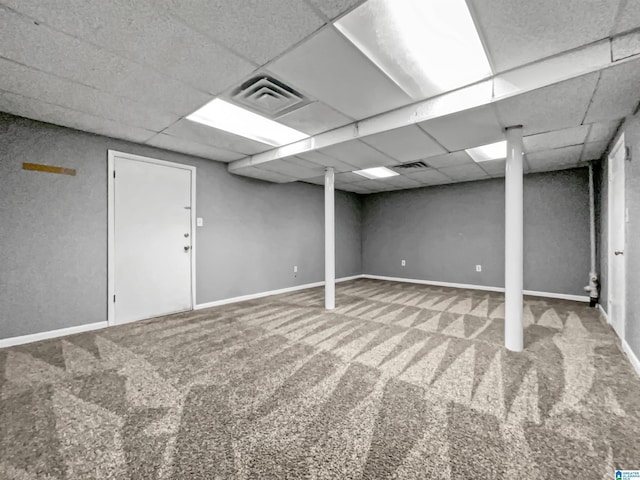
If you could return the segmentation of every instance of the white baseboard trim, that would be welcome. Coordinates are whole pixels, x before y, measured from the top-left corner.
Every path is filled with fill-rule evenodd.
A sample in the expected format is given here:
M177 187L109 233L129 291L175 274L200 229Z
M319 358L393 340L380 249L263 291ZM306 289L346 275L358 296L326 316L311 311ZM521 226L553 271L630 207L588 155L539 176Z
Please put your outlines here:
M623 350L626 354L631 364L635 370L639 377L640 375L640 360L633 351L628 343L625 339L621 339L621 345ZM598 304L598 308L601 314L608 324L610 325L609 317L603 306L600 304ZM614 328L613 332L617 335Z
M0 348L10 347L59 337L96 330L102 329L107 327L107 321L88 324L49 331L26 335L2 339L0 339Z
M105 321L44 332L3 339L0 339L0 348L4 348L80 333L107 328L109 323ZM420 284L486 291L504 292L504 288L488 286L434 281L364 274L336 279L336 283L344 282L361 278ZM270 296L323 286L325 282L321 281L291 287L241 296L195 305L193 310L198 310ZM589 297L544 292L524 291L525 295L564 299L585 302L589 302ZM625 348L634 366L640 375L640 363L629 347L624 341ZM602 306L598 305L602 314L608 319L607 315Z
M462 284L445 282L414 279L395 277L382 276L378 275L363 274L361 278L390 281L419 284L457 288L469 289L499 292L504 292L504 288L498 287L487 286L467 284Z
M503 287L486 286L482 285L466 284L424 280L374 275L364 274L360 277L364 278L391 281L411 283L467 289L498 292L505 292ZM563 294L548 292L541 292L528 290L524 290L522 294L527 295L540 297L562 299L583 302L589 302L590 298L586 296Z
M269 296L282 294L317 287L324 286L325 282L323 281L300 285L274 290L262 292L224 299L216 301L199 304L194 307L194 310L199 310L223 305L245 301ZM338 283L361 278L361 275L357 275L353 276L339 278L335 280Z
M560 299L581 302L590 303L590 296L585 296L568 294L564 294L549 292L544 292L525 290L522 292L526 295L539 297Z
M601 314L607 323L608 324L610 324L608 313L605 311L603 306L601 305L603 304L598 303L598 308Z
M622 347L627 356L639 377L640 375L640 361L633 351L630 346L626 341L627 340L622 340Z

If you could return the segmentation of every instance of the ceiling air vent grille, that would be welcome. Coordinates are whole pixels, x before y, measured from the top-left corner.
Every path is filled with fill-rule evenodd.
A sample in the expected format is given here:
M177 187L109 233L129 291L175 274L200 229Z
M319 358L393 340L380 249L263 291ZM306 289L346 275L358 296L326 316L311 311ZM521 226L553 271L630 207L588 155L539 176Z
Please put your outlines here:
M431 167L423 161L416 161L418 162L414 162L398 165L391 167L392 169L400 171L427 169Z
M290 112L307 104L310 101L297 91L278 80L268 75L259 75L261 76L251 78L230 93L230 99L235 103L271 118L276 118Z

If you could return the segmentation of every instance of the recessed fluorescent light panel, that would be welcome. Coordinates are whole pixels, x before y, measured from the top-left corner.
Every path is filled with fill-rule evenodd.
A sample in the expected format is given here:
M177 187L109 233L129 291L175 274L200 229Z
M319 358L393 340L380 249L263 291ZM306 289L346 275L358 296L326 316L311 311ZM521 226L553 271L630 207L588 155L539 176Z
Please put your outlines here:
M413 99L422 99L469 84L490 76L492 72L484 49L465 0L369 0L334 24L345 36Z
M390 177L399 175L398 173L391 170L385 167L374 167L376 168L371 168L352 172L369 179L378 179Z
M216 98L185 118L189 120L254 140L274 146L281 146L290 144L308 137L306 134L220 99Z
M481 162L500 159L505 159L507 155L507 141L502 141L494 143L465 150L475 162Z

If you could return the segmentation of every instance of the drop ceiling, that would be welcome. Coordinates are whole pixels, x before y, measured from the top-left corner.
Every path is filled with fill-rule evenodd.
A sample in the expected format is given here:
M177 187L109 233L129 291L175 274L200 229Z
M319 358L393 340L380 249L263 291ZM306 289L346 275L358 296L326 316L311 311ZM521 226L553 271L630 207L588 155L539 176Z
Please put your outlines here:
M579 166L604 156L623 118L637 110L640 94L640 5L628 0L585 2L581 0L466 0L495 75L508 75L524 65L538 66L549 58L576 49L576 59L592 43L610 39L612 59L620 64L553 81L544 86L456 109L416 122L406 120L369 135L359 135L358 122L417 102L342 34L335 23L363 4L363 0L247 1L193 0L83 1L0 0L0 111L227 163L268 154L274 147L192 122L184 118L216 97L229 97L231 91L256 75L271 75L295 89L305 98L304 106L275 119L314 138L340 128L351 128L357 135L298 151L238 169L233 173L279 183L298 181L322 184L322 173L327 165L336 168L336 188L362 194L500 177L504 175L504 160L475 163L463 149L500 141L507 125L523 124L526 172L548 171ZM397 170L401 175L382 180L367 180L350 172L376 166L394 167L419 160L428 166L417 169Z

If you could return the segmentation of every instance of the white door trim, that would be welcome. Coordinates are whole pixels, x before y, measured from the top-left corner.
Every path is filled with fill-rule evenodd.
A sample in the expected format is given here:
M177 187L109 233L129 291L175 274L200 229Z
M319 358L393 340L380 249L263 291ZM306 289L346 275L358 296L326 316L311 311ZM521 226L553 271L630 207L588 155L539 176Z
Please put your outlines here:
M613 263L615 247L612 241L613 232L612 223L613 212L612 205L612 177L613 159L620 148L624 148L625 142L623 132L616 142L608 155L607 174L607 206L608 214L607 218L608 222L607 229L607 277L608 281L607 310L607 320L610 325L613 321L611 301L612 297L611 290L611 286L613 275ZM624 340L625 333L626 313L626 290L625 297L621 301L622 321L620 338ZM624 160L623 160L621 173L625 187L622 193L624 201L624 206L626 210L626 172ZM626 223L625 225L624 251L626 249ZM626 259L623 254L623 262L625 262L625 276L626 274Z
M113 150L108 150L108 268L107 275L108 285L107 300L108 312L107 323L109 327L115 325L115 312L113 299L115 292L115 211L114 207L115 199L114 195L115 187L114 181L115 157L189 170L191 171L191 293L191 309L195 309L196 301L196 180L196 167L179 163L171 162Z

